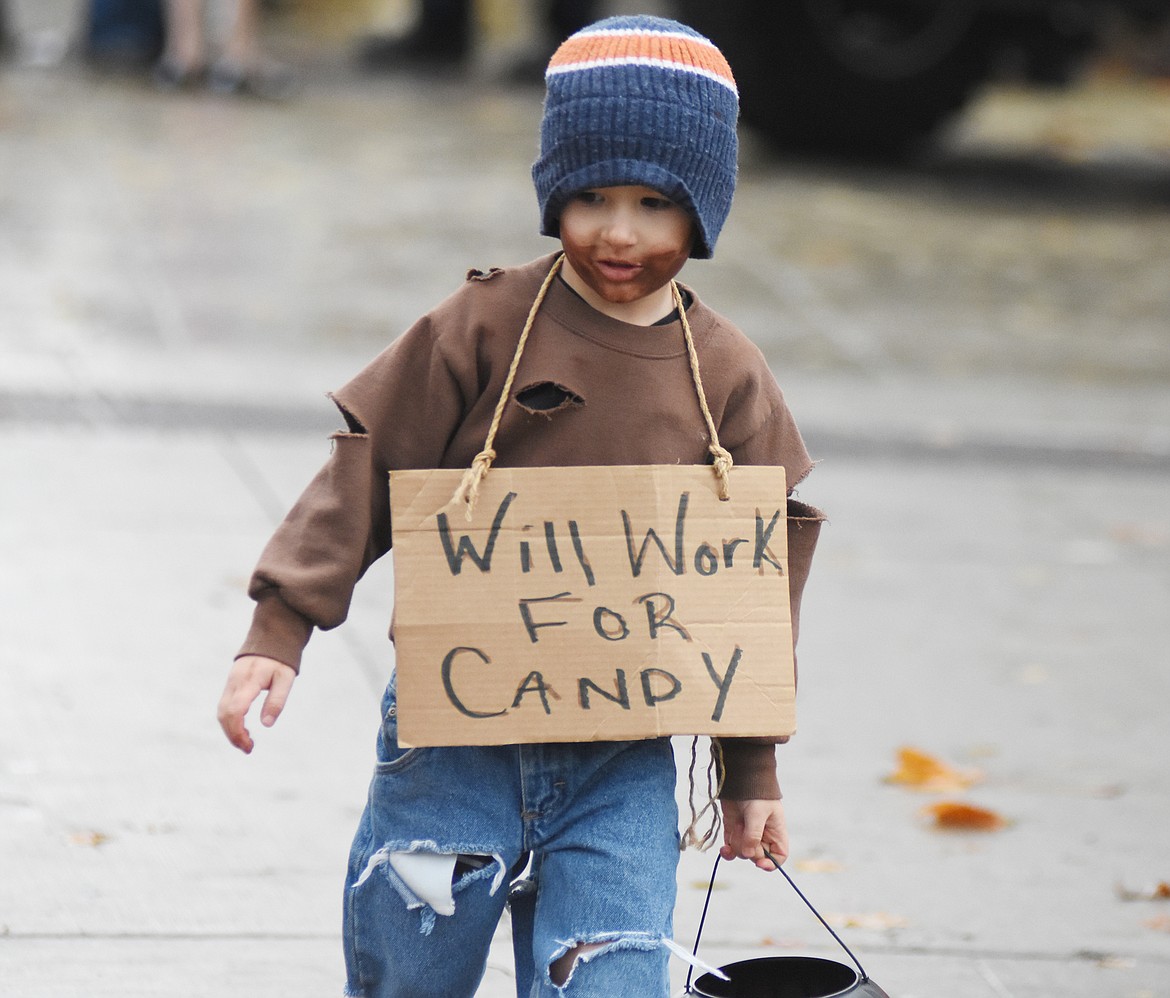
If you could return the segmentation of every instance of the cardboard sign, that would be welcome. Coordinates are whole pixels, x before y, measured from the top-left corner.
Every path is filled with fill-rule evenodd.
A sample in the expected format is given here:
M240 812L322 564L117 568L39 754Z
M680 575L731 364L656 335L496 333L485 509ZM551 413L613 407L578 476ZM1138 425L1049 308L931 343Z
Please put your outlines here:
M670 734L777 736L794 732L794 674L787 566L785 470L777 467L735 467L730 476L731 500L719 500L715 473L710 466L640 466L636 467L493 468L483 481L472 521L452 498L463 472L446 470L391 472L399 740L404 745L423 746L638 739Z

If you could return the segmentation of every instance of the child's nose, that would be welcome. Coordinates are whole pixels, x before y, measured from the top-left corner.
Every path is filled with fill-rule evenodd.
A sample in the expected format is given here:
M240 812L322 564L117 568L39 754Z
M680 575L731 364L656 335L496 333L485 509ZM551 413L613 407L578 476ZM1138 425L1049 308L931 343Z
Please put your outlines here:
M636 226L630 213L622 211L614 211L607 219L604 234L607 241L615 245L630 245L636 242L637 238Z

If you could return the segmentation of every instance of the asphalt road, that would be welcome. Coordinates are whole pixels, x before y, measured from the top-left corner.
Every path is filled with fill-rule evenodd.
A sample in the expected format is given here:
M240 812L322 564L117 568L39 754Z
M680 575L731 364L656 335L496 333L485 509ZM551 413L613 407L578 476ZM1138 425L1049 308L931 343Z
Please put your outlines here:
M335 417L323 396L458 282L467 267L522 261L544 251L528 179L540 94L491 83L364 79L326 65L287 106L159 94L136 80L92 78L71 65L0 72L0 435L7 466L0 493L0 993L18 998L339 994L338 897L344 857L368 777L378 691L391 664L385 634L390 565L367 577L347 629L314 639L288 713L247 760L229 751L213 721L215 699L249 613L243 582L272 525L325 455ZM689 265L685 278L761 343L821 463L800 493L831 515L804 608L799 734L780 756L798 880L891 996L1160 998L1170 994L1170 907L1145 895L1170 878L1164 830L1170 822L1167 650L1170 642L1170 135L1164 90L1100 80L1069 96L989 93L926 161L898 168L792 161L747 138L738 201L714 262ZM775 878L732 866L723 871L702 953L713 963L781 951L833 955L833 944ZM899 747L912 744L982 778L954 798L995 811L1007 824L993 833L940 833L921 812L939 798L886 783ZM690 944L711 859L685 853L677 939ZM506 925L481 994L509 994Z

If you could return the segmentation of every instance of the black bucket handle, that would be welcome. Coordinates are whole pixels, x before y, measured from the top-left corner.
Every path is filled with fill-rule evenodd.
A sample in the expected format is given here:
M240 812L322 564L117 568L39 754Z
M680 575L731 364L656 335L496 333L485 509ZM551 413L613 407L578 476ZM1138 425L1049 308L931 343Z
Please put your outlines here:
M775 857L765 849L764 853L766 857L784 877L799 897L849 957L859 972L861 982L869 979L859 960L812 904ZM696 958L721 856L717 853L706 895L697 931L692 955ZM693 994L691 987L691 980L694 970L693 966L688 969L684 994Z

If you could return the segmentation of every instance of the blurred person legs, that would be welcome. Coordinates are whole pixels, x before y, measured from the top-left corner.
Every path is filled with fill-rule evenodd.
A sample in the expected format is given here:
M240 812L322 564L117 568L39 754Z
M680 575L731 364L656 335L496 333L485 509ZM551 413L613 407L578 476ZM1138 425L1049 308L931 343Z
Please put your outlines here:
M161 61L156 69L156 78L161 83L179 86L190 84L200 79L206 71L206 37L204 19L203 0L167 0L165 22L166 26L165 45Z
M368 69L386 71L452 67L462 64L470 56L472 48L474 12L472 0L418 0L416 20L404 34L369 37L359 46L359 61ZM517 79L531 77L541 80L549 56L564 38L593 21L597 0L546 0L543 22L547 37L541 49L519 61L509 75Z
M295 80L289 70L266 56L260 44L260 0L232 0L234 8L230 29L217 57L211 62L206 27L206 5L204 0L166 0L166 42L163 56L156 68L156 79L163 87L191 86L206 77L210 88L220 93L244 94L272 99L280 99L291 95Z
M360 63L367 69L383 71L452 67L461 63L471 54L472 0L419 0L416 19L404 34L371 36L360 43L358 55Z
M517 59L509 69L507 75L508 79L517 83L543 83L545 70L555 49L569 36L593 22L596 18L597 0L551 0L547 4L544 18L545 36L541 44L531 52Z

